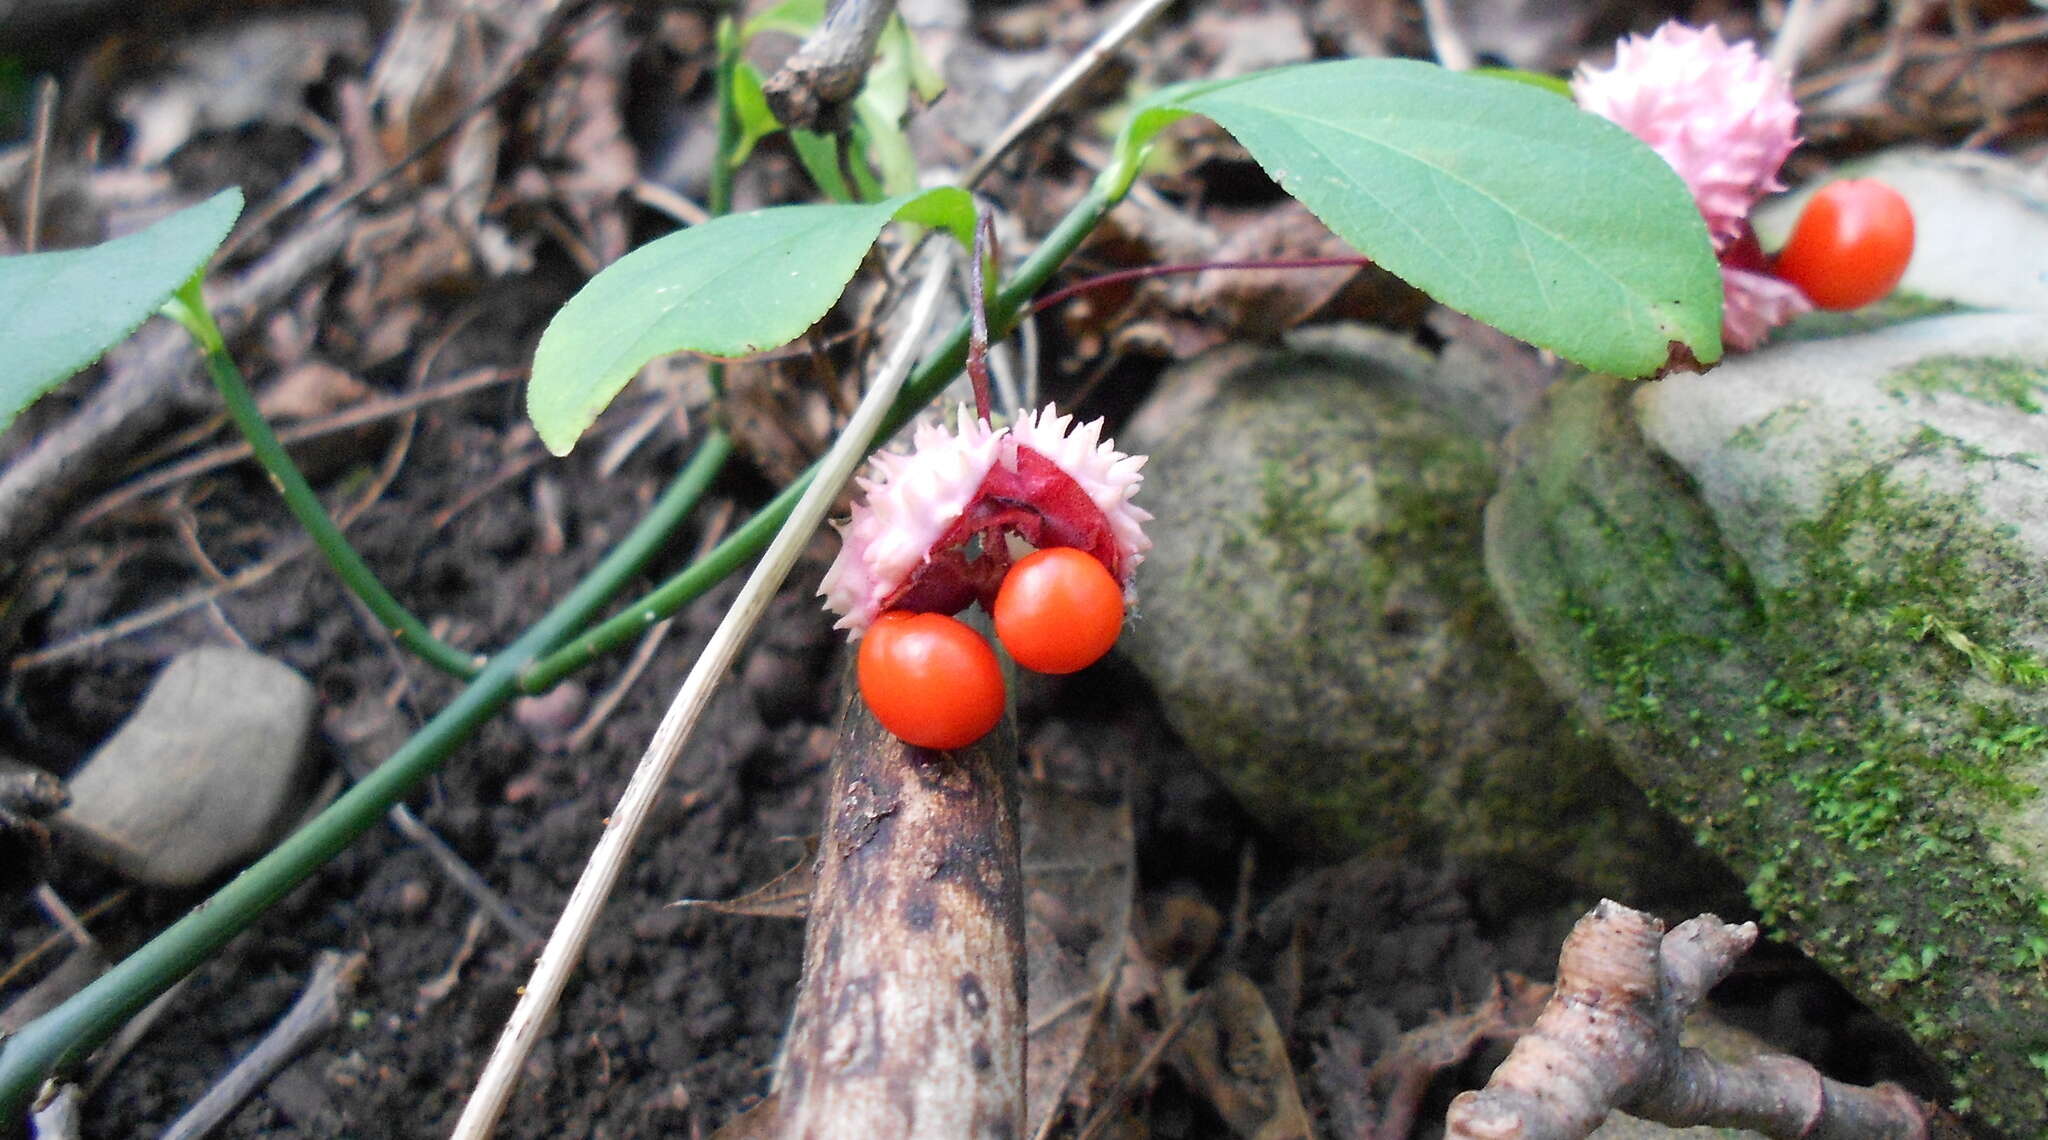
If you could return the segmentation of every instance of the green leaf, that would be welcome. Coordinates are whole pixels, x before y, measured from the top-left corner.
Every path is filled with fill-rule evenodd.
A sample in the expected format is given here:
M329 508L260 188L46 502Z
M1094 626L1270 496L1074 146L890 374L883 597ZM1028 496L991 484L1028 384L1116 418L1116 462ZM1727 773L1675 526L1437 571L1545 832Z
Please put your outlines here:
M945 82L924 56L899 15L891 15L885 24L858 99L869 104L873 114L899 121L908 113L912 92L928 104L945 91Z
M1181 106L1188 100L1235 81L1226 79L1191 81L1160 88L1128 108L1111 164L1097 176L1111 200L1120 200L1141 171L1154 139L1169 125L1189 115Z
M923 51L899 14L892 17L884 35L892 34L899 39L909 73L910 88L927 104L935 102L948 87L943 75Z
M231 188L136 233L83 249L0 258L0 430L5 430L20 411L130 335L188 279L198 272L229 232L243 205L241 191Z
M528 413L544 443L557 455L567 454L579 437L639 370L655 358L685 350L733 358L772 349L797 338L831 308L884 227L892 218L948 230L965 245L971 245L974 222L972 198L959 188L943 187L868 204L780 206L721 218L668 235L631 252L593 278L557 313L539 341L527 393Z
M861 149L886 193L902 193L917 186L916 163L903 125L913 91L928 103L945 90L943 81L926 61L899 15L893 15L886 21L875 57L853 106ZM859 180L865 172L856 165L854 173Z
M856 145L854 154L865 157L852 164L855 177L860 183L862 196L870 199L914 189L918 183L917 167L906 133L898 120L879 118L865 100L856 99L852 135Z
M770 108L765 97L762 78L754 66L744 61L734 63L730 98L740 130L729 159L730 165L737 168L761 140L783 129Z
M1472 69L1469 73L1476 76L1501 79L1525 84L1569 99L1573 97L1569 80L1550 74L1513 68L1493 67Z
M822 194L835 203L846 204L861 201L860 196L846 183L839 158L839 142L837 138L799 128L790 130L789 138L798 159Z
M1113 190L1126 187L1153 135L1182 114L1202 114L1233 134L1278 183L1363 254L1452 307L1595 370L1627 376L1651 375L1665 364L1675 340L1706 364L1720 357L1721 281L1705 226L1684 184L1660 157L1620 128L1530 85L1452 72L1417 61L1378 59L1311 64L1159 92L1134 114L1105 177Z
M825 0L786 0L760 13L747 21L741 31L741 39L747 43L762 32L777 31L800 37L806 36L822 22L825 14Z

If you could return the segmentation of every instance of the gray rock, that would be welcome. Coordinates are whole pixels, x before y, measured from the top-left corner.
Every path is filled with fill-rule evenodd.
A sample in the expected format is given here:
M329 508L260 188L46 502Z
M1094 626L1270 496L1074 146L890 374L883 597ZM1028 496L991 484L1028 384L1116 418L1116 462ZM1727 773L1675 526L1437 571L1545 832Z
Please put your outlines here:
M1417 349L1358 331L1280 352L1230 350L1177 369L1120 440L1150 454L1144 497L1155 547L1140 571L1138 611L1120 646L1154 684L1176 729L1262 823L1302 848L1332 857L1403 840L1441 842L1453 855L1500 858L1633 897L1686 882L1697 867L1664 821L1576 728L1516 652L1505 620L1492 603L1480 560L1480 509L1495 483L1491 423L1474 413L1473 385L1448 382Z
M1975 313L1924 319L1840 339L1794 342L1732 359L1711 373L1644 384L1581 376L1554 389L1543 412L1515 432L1501 489L1487 511L1487 566L1520 640L1545 679L1618 747L1622 766L1742 874L1761 916L1915 1036L1988 1120L2030 1131L2048 1116L2040 1013L2048 1001L2048 711L2048 315Z
M276 837L293 818L302 791L315 700L312 686L292 669L256 653L209 646L178 655L157 676L140 707L69 781L73 805L54 820L62 832L87 852L141 883L169 887L195 886L243 862Z

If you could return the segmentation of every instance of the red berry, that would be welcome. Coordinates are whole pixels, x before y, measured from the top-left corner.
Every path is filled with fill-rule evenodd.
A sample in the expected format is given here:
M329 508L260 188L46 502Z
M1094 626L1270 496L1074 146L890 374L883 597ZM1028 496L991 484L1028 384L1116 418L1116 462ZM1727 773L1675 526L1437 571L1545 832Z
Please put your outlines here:
M1884 297L1897 285L1908 265L1914 247L1914 222L1910 206L1896 190L1873 180L1850 180L1831 183L1815 193L1803 210L1784 249L1778 255L1774 269L1780 277L1799 288L1817 308L1831 310L1855 309Z
M1106 654L1118 638L1124 619L1123 591L1109 571L1092 555L1070 547L1055 547L1036 551L1017 562L1006 574L994 603L994 622L998 638L1021 666L1041 673L1066 674L1085 668Z
M1005 711L1005 689L999 662L988 642L974 630L945 614L892 611L879 616L864 635L858 655L857 678L863 699L883 727L912 746L943 750L962 748L975 742L996 726Z

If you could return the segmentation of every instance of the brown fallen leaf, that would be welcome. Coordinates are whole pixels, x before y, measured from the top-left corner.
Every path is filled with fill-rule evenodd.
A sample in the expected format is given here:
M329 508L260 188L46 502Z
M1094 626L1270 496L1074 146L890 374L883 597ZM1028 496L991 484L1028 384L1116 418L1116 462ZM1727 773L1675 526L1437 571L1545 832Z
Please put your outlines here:
M1105 1015L1129 930L1134 868L1132 823L1128 805L1104 805L1074 796L1048 784L1025 784L1021 807L1027 964L1027 1134L1035 1134L1061 1107Z
M797 863L767 883L732 900L678 900L670 906L705 910L715 913L759 917L801 919L808 915L811 895L816 885L816 859L818 840L815 835L801 838L804 853Z
M258 397L258 408L268 418L293 420L320 417L349 407L369 397L371 390L352 374L325 361L309 360L290 368L264 388Z
M556 71L530 115L528 127L537 137L555 199L599 267L610 264L625 253L629 245L626 217L631 189L640 177L639 155L625 128L626 70L633 56L627 28L617 9L599 4L564 30L565 64Z
M367 49L369 30L360 14L311 9L302 12L247 16L227 26L180 39L171 46L169 69L122 92L116 106L133 131L128 156L134 166L149 167L162 163L199 132L229 130L259 121L291 121L304 103L302 91L322 78L332 57L360 58Z
M1208 1006L1186 1027L1170 1054L1170 1060L1193 1090L1206 1098L1238 1135L1253 1140L1308 1140L1313 1134L1284 1041L1259 988L1242 974L1228 970L1202 991L1209 996ZM1166 991L1169 1009L1179 1010L1192 998L1175 972L1169 972Z
M1198 316L1222 323L1236 337L1271 338L1311 317L1337 296L1364 267L1211 270L1175 281L1168 289L1174 304ZM1356 257L1357 251L1291 198L1283 204L1218 223L1222 239L1207 259L1218 261L1288 261Z

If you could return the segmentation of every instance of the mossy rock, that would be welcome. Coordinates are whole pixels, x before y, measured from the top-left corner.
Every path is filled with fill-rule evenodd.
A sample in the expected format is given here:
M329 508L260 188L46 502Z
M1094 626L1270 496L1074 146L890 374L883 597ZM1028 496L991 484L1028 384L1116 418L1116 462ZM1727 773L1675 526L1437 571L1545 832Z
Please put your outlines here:
M1121 438L1150 455L1144 496L1155 546L1139 574L1139 609L1120 646L1154 684L1177 731L1273 833L1314 854L1335 857L1402 843L1440 844L1452 855L1540 869L1553 883L1636 897L1694 889L1704 866L1685 835L1643 802L1518 655L1485 580L1480 547L1482 506L1495 485L1493 422L1468 428L1472 388L1438 375L1429 356L1356 330L1284 351L1231 349L1179 368Z
M1798 342L1732 360L1710 373L1644 384L1583 375L1554 387L1543 410L1512 435L1501 488L1487 511L1486 562L1506 612L1537 670L1616 746L1624 769L1742 874L1762 917L1912 1034L1952 1075L1965 1107L2018 1134L2039 1135L2048 1116L2048 804L2039 789L2048 773L2048 317L2011 313L1940 316L1845 339Z

